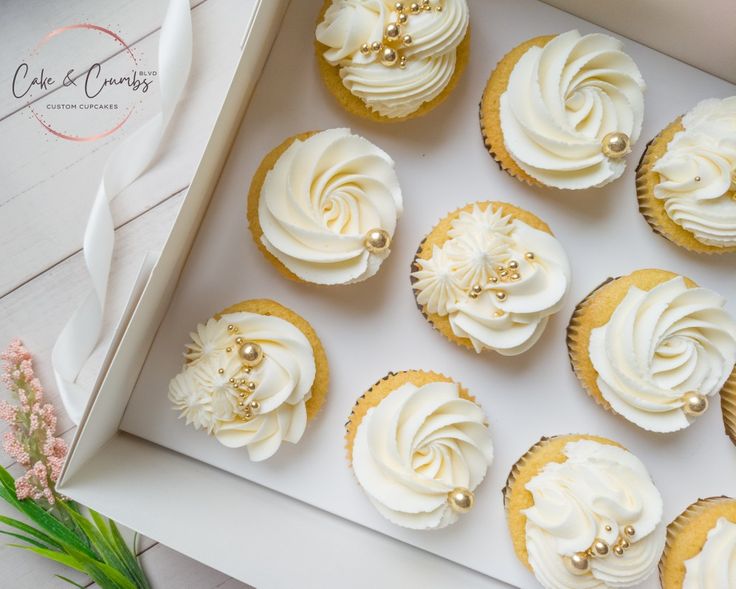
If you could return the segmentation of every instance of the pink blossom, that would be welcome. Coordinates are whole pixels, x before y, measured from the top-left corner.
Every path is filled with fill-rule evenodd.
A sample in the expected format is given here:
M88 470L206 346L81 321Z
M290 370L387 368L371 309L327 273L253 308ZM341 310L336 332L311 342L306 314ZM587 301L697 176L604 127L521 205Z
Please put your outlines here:
M64 440L55 436L57 419L53 405L43 402L43 387L34 373L31 355L19 340L14 340L0 356L4 363L0 381L17 399L19 404L14 406L5 401L0 401L0 420L7 422L11 426L2 438L2 444L6 453L27 469L26 473L16 479L16 493L19 499L29 498L38 501L44 501L50 505L55 504L56 496L54 486L61 472L68 449Z

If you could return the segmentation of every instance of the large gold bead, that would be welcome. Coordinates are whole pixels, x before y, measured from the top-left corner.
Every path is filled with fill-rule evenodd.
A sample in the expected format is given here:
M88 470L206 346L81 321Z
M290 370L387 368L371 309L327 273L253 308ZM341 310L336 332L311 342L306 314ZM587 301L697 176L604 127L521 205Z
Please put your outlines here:
M372 51L377 53L378 52L383 48L382 43L376 41L371 44L371 49Z
M400 33L399 25L396 23L390 23L386 26L384 34L387 39L394 40L399 37Z
M689 392L684 395L682 399L683 403L682 409L687 415L694 416L698 416L704 413L708 409L709 403L707 397L706 397L695 392Z
M618 544L614 546L612 550L614 555L618 557L623 557L624 553L624 549L620 544L619 546Z
M413 42L413 38L408 34L407 34L402 37L402 41L403 45L408 46L410 46Z
M565 558L565 564L570 572L575 575L585 575L589 570L590 566L590 562L587 554L583 552L579 552L574 554L570 557Z
M254 412L256 412L260 410L260 404L259 402L254 400L255 401L251 401L249 404L250 409Z
M404 13L400 13L398 17L398 22L401 24L406 24L408 20L408 16Z
M381 54L381 61L382 65L390 67L394 65L398 60L398 54L393 48L389 47L385 47Z
M390 246L391 240L389 234L384 230L379 228L370 230L366 235L365 240L365 246L368 251L374 253L380 253L386 251Z
M605 156L614 159L625 157L631 150L630 145L630 138L625 133L619 132L612 132L604 136L602 142L602 151Z
M421 8L419 4L415 2L414 2L410 4L410 8L409 9L412 14L417 14L420 12Z
M448 495L448 501L451 509L459 513L466 513L470 511L474 504L474 494L469 489L463 488L454 488Z
M256 366L262 362L264 356L262 348L258 343L252 342L244 342L239 351L240 358L245 366L252 367Z
M594 542L592 546L592 551L595 555L600 556L606 556L609 552L609 545L604 541L599 538L597 538Z
M403 12L404 10L404 4L401 2L396 2L394 5L394 9L398 12Z

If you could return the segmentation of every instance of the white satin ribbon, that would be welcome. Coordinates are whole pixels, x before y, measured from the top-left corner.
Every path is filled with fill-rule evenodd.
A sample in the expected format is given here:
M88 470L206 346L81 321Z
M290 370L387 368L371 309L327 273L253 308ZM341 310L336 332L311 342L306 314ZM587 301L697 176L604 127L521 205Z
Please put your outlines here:
M152 161L185 87L189 74L192 57L192 36L189 0L170 0L161 29L158 56L158 78L160 85L161 111L118 145L106 163L84 234L83 250L86 266L94 286L63 328L52 350L52 365L60 395L65 408L74 423L79 423L91 392L86 390L74 381L97 344L101 331L115 236L110 203L121 191L137 179Z

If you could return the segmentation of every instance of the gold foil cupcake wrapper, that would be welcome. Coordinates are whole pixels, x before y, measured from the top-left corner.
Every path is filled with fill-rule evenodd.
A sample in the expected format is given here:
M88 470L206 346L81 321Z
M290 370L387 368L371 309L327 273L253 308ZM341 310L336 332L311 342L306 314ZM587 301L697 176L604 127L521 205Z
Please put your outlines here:
M720 392L722 416L726 434L735 446L736 444L736 366Z
M665 546L658 567L658 571L660 583L663 589L672 589L674 587L665 585L665 573L667 568L670 564L669 560L672 556L671 552L675 543L680 535L686 532L687 527L705 513L719 504L724 503L734 502L734 499L726 496L699 499L690 505L681 513L667 526L667 530ZM684 576L684 571L681 571L683 578L678 580L681 586ZM684 559L680 564L684 569ZM705 543L705 535L702 542Z

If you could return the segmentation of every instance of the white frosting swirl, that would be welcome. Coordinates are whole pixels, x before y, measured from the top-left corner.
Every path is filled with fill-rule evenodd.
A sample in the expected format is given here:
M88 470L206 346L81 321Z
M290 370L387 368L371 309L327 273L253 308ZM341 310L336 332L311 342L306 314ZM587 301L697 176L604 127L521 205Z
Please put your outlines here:
M706 288L688 288L683 278L678 276L647 291L632 286L605 325L592 330L589 345L590 358L597 373L597 386L603 396L617 413L644 429L659 432L671 432L687 427L690 423L683 409L683 395L691 391L708 397L718 394L734 368L736 360L736 321L724 310L725 300L719 295Z
M526 544L530 564L536 577L546 589L602 589L634 586L647 578L656 568L665 543L666 528L662 523L663 503L644 466L635 456L622 448L587 440L569 442L563 450L567 461L560 463L550 462L525 485L534 498L534 505L523 512L526 516ZM585 574L573 575L565 564L565 559L591 548L596 539L601 539L611 547L607 556L590 558L590 568ZM635 533L621 558L613 554L612 547L623 537L626 526L634 526Z
M698 554L684 563L686 571L683 582L682 589L736 589L736 523L730 521L722 516L708 533L706 542Z
M246 312L237 312L209 319L206 324L199 324L185 355L188 362L180 373L173 378L169 386L169 399L187 423L214 435L224 445L232 448L246 446L251 459L255 461L265 460L275 453L283 442L297 443L305 431L307 420L305 402L310 399L316 370L313 348L307 338L296 326L281 318ZM237 337L259 344L265 354L262 362L248 373L244 372L238 353ZM245 389L236 385L242 380L256 383L255 390L247 393L246 404L255 401L261 406L251 419L245 418L240 392ZM227 325L231 325L237 329L229 330Z
M736 247L736 95L722 100L712 99L701 101L696 107L683 117L682 124L685 129L677 133L667 147L667 151L655 164L652 169L659 174L659 181L654 188L655 197L664 201L665 210L671 219L693 235L699 242L718 247Z
M470 340L477 353L488 347L504 355L516 355L529 349L541 336L549 316L559 310L570 283L570 265L561 244L550 234L536 229L510 216L503 216L500 207L494 212L490 204L480 206L475 204L471 212L463 212L452 222L448 240L440 247L435 246L429 259L416 259L418 270L412 273L418 303L430 313L448 317L454 335ZM477 297L471 289L477 284L483 289Z
M639 70L631 58L622 51L622 42L604 34L580 35L577 29L557 36L542 47L530 47L514 66L506 89L500 100L500 117L505 147L516 162L526 173L548 186L566 189L581 189L603 185L619 177L625 169L625 159L610 159L602 153L602 140L609 132L622 132L628 135L632 144L638 139L642 125L644 104L643 93L645 86Z
M351 134L350 129L338 128L320 132L304 140L295 140L281 156L265 178L260 195L258 213L263 234L262 243L280 262L301 279L318 284L341 284L361 281L375 274L390 251L372 252L366 248L366 234L373 229L383 229L392 237L402 210L402 196L392 159L383 151L364 138Z
M493 458L493 449L484 413L476 404L460 397L457 383L435 382L420 387L407 383L394 390L366 413L357 429L352 451L352 466L358 481L380 513L397 525L415 529L434 529L444 527L456 521L459 515L449 507L448 493L458 487L473 491L482 481Z
M382 65L376 53L362 54L360 48L365 43L382 42L386 24L399 22L393 0L333 0L316 30L316 39L328 48L323 55L331 65L338 67L343 84L353 94L361 99L369 109L389 118L404 117L414 112L424 103L432 100L447 86L455 70L457 47L466 35L469 21L469 13L466 0L431 0L432 9L415 15L410 13L406 2L408 21L401 28L401 36L408 34L412 37L412 45L400 47L399 54L407 58L406 68L402 69L397 65L390 67ZM435 10L441 4L442 12Z

